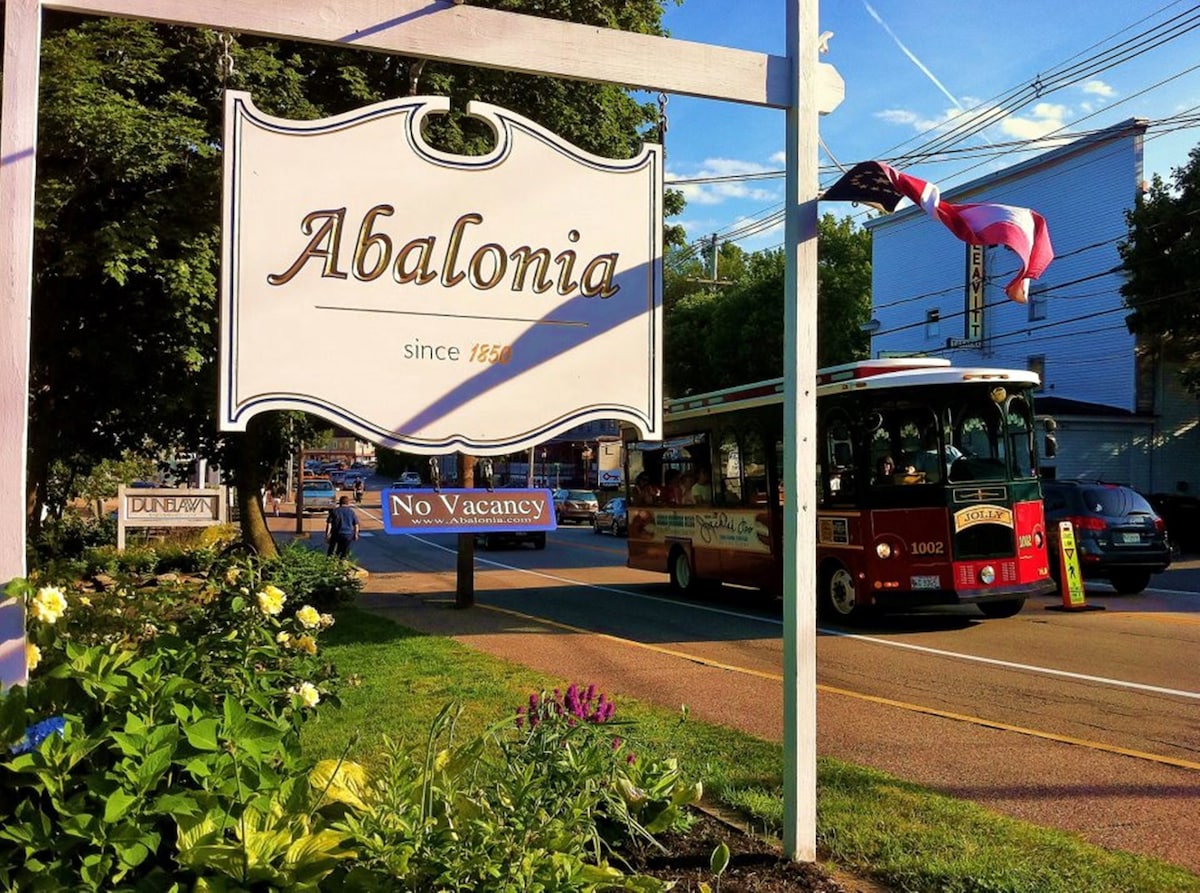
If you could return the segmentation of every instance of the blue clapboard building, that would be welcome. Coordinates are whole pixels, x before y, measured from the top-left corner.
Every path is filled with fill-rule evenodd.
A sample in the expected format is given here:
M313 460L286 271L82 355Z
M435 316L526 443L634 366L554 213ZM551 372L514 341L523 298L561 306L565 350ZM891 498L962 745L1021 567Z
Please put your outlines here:
M1063 144L1031 159L946 191L942 197L953 202L992 202L1033 208L1046 218L1056 258L1040 279L1031 283L1028 305L1011 302L1003 292L1019 263L1008 249L967 246L918 208L910 207L866 222L873 237L873 280L872 357L923 355L947 358L957 365L1027 368L1038 371L1043 381L1037 411L1058 421L1059 456L1046 463L1046 471L1062 478L1085 478L1127 483L1146 492L1198 494L1200 486L1200 403L1178 386L1176 370L1146 353L1125 325L1126 310L1119 290L1123 280L1118 246L1129 234L1125 216L1144 184L1142 146L1147 124L1134 119Z

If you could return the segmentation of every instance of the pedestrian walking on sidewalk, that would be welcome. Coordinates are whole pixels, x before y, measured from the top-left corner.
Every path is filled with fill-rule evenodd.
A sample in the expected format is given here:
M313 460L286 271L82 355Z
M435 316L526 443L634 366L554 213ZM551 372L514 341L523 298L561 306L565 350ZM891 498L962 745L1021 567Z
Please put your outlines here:
M326 519L325 538L327 545L327 555L348 559L350 544L359 538L359 523L356 512L349 506L349 496L339 496L337 507L330 510Z

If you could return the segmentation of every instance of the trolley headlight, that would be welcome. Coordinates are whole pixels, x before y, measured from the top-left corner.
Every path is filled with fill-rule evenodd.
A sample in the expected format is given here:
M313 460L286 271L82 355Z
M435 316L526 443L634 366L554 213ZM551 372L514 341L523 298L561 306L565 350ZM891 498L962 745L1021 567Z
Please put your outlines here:
M881 542L876 545L876 550L877 556L881 559L887 559L891 557L893 553L891 546L885 542Z
M1034 534L1034 541L1037 548L1041 549L1044 543L1044 538L1043 534L1041 530L1037 530Z
M994 568L988 564L980 570L979 576L982 583L986 585L992 584L995 580L996 576Z

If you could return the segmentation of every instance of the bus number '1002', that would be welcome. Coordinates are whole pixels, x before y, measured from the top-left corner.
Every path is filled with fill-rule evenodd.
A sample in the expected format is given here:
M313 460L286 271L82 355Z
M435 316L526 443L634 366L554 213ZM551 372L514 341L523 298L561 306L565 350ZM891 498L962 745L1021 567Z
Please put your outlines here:
M941 555L945 554L945 544L942 542L917 542L912 544L912 551L914 555Z
M1018 536L1018 547L1023 549L1032 547L1033 541L1032 535L1028 534Z

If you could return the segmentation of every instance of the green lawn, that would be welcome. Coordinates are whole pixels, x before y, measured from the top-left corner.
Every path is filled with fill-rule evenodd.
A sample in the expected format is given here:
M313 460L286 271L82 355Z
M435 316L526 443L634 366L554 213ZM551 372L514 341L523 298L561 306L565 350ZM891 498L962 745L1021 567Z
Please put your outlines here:
M818 835L822 858L901 891L1011 891L1015 893L1200 893L1199 876L1163 862L1092 846L1071 835L1016 821L872 770L822 758L818 767ZM461 734L471 734L512 712L534 691L590 681L547 677L463 647L452 640L415 633L378 616L352 608L339 611L337 625L322 636L323 650L343 675L360 681L342 692L342 709L324 711L305 727L305 748L316 757L349 756L369 766L375 763L383 735L415 745L423 744L431 721L448 701L462 705ZM705 782L706 799L740 811L754 827L778 833L782 823L781 746L722 727L708 725L607 692L618 701L617 719L634 722L638 744L662 755L677 755L686 771Z

